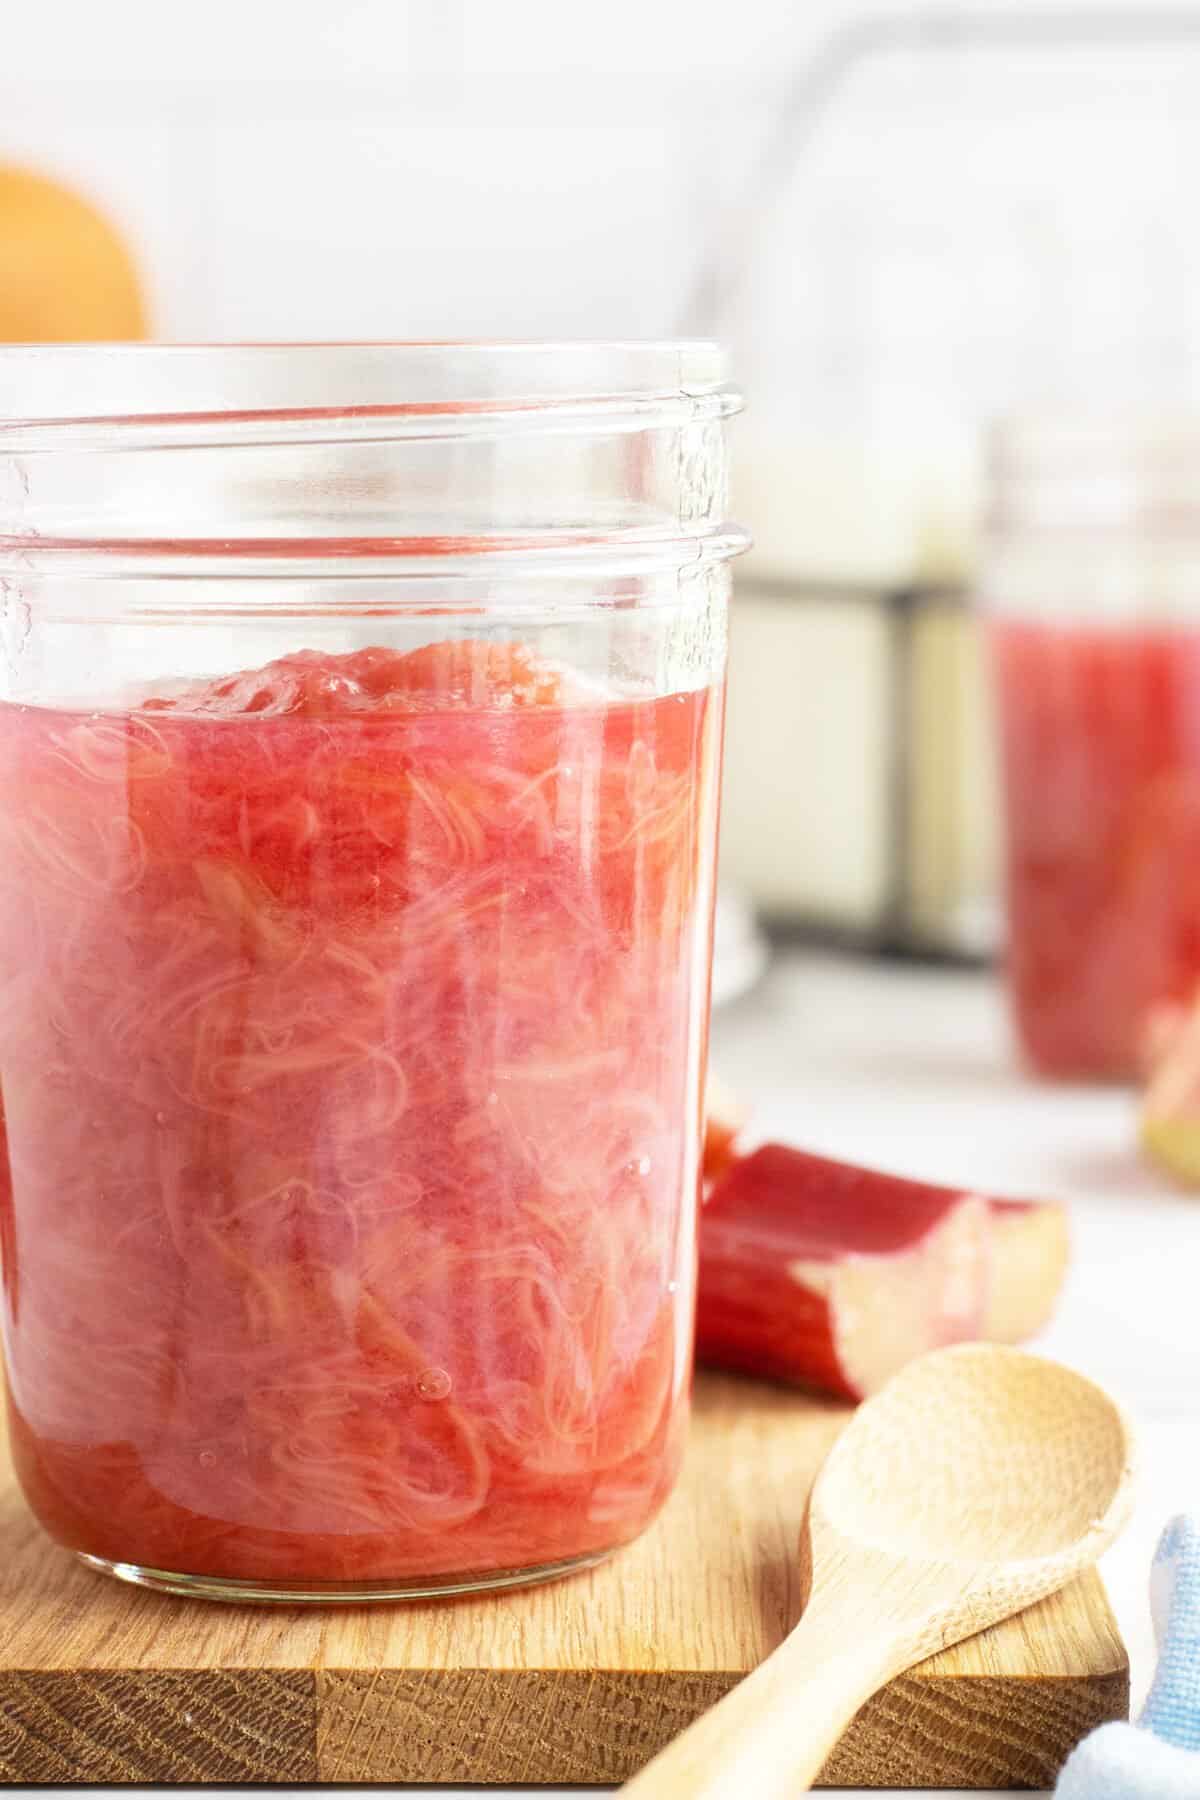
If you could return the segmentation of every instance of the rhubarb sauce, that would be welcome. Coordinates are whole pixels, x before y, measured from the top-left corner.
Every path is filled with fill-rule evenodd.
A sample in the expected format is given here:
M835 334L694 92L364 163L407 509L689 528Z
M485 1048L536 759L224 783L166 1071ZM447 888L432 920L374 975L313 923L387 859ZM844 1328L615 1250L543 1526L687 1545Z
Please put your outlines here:
M711 877L704 843L721 710L713 690L613 698L512 645L464 642L336 656L305 652L238 676L155 694L117 712L0 706L0 1087L7 1146L0 1163L0 1216L11 1431L21 1483L43 1525L72 1550L153 1570L297 1587L478 1579L586 1558L636 1535L667 1495L680 1455L690 1357L698 1120L687 1118L703 1044Z

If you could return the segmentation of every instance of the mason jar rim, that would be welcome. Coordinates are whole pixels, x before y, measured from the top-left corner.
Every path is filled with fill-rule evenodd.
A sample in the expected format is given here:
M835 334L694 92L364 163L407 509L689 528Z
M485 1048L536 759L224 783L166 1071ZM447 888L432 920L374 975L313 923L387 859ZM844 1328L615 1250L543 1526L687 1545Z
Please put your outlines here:
M535 341L255 342L208 344L123 343L0 346L0 448L10 452L129 441L152 442L274 441L325 429L338 438L484 435L502 422L505 431L554 429L594 417L611 426L625 413L638 423L727 416L740 409L740 395L728 383L725 353L710 340L628 340Z
M1099 406L1074 412L1018 414L994 421L989 439L987 528L993 537L1008 532L1084 532L1154 533L1195 532L1200 517L1200 414L1188 411L1108 410Z
M346 581L538 578L591 580L722 561L745 548L745 534L724 517L722 424L741 405L719 346L702 340L514 342L43 345L0 347L0 556L18 559L26 579L187 577L189 581ZM623 491L625 471L660 470L666 487L662 505ZM592 491L585 459L594 455L611 486Z

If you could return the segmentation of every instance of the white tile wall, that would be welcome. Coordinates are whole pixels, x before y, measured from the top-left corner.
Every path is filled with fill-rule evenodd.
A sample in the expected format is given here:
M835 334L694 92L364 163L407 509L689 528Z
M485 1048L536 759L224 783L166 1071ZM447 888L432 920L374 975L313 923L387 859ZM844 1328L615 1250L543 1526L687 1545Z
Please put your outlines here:
M481 123L460 103L439 118L408 122L403 113L279 123L265 134L257 121L229 122L203 154L197 133L189 133L181 192L184 214L197 222L199 242L220 245L220 255L204 259L187 300L187 329L222 336L440 336L630 334L669 327L675 295L674 273L688 256L688 228L678 203L679 132L672 123L614 126L581 123L555 128L552 148L545 128L516 121Z
M791 70L835 30L878 10L873 0L263 0L0 0L0 157L30 160L87 189L127 227L144 265L161 337L659 334L688 325L730 331L752 402L745 461L761 492L767 476L777 499L749 521L765 542L778 522L837 520L832 546L800 545L805 566L846 564L845 543L889 516L936 504L956 514L981 416L1043 392L1072 367L1082 388L1111 386L1127 338L1173 393L1200 369L1200 234L1191 192L1200 151L1200 53L1109 53L1062 58L886 55L854 74L796 166L783 206L750 237L727 230ZM753 268L741 305L718 320L684 313L713 245L728 246L727 265ZM1063 0L995 0L997 11L1060 9ZM890 525L880 555L895 562Z
M30 160L80 184L124 222L144 258L161 336L671 331L701 260L737 196L790 68L833 31L873 10L871 0L299 0L207 0L203 6L148 0L12 0L0 31L0 157ZM994 59L882 57L857 74L829 115L798 178L787 257L768 272L778 320L822 347L821 360L860 356L864 331L937 339L1005 290L1018 324L1037 321L1047 295L1030 287L1029 256L1064 239L1064 223L1045 199L1045 170L1070 168L1073 249L1108 257L1097 309L1141 305L1136 252L1122 273L1120 252L1140 220L1158 221L1164 283L1174 279L1173 242L1191 229L1182 128L1200 114L1192 61L1112 53L1078 61L1073 93L1106 97L1112 130L1077 129L1062 88L1062 64L1020 53L1006 87ZM1023 133L975 133L968 163L950 145L954 128L1010 108L1014 92L1026 96ZM975 290L939 288L937 258L957 232L974 233ZM1130 159L1123 121L1140 121L1142 163Z
M193 338L216 336L648 333L671 331L714 212L754 139L787 42L805 43L854 6L847 0L608 0L600 7L564 0L239 0L172 6L154 0L47 0L5 10L0 68L0 158L32 162L84 188L126 226L144 262L159 336Z
M89 88L98 112L115 86L125 95L138 89L147 108L180 86L212 83L280 86L296 82L403 76L417 72L419 55L427 52L439 20L458 16L458 0L337 0L337 4L319 4L314 0L205 0L205 4L162 4L157 0L43 0L41 5L7 7L4 22L4 76L18 85L36 81L47 93L66 85Z
M607 0L605 5L588 6L573 0L460 0L463 15L465 67L470 72L549 76L607 74L630 77L640 84L648 76L670 84L699 76L718 83L738 83L768 71L789 43L819 33L832 21L861 9L848 0L717 0Z

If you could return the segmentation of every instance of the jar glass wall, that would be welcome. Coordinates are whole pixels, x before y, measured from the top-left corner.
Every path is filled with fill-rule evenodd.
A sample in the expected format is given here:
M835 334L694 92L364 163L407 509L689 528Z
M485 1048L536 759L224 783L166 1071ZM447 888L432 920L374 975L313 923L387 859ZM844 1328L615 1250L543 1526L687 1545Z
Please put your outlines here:
M0 733L0 1180L5 1346L14 1455L27 1499L51 1534L104 1569L154 1585L227 1597L382 1597L510 1585L588 1562L639 1533L670 1491L686 1421L729 557L741 540L725 523L725 421L737 403L706 345L437 346L0 351L0 568L5 646Z

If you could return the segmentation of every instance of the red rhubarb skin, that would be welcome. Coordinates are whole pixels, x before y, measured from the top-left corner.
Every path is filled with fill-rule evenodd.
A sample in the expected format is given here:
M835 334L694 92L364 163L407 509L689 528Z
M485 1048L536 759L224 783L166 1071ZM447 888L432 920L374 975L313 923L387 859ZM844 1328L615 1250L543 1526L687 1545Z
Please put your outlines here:
M852 1255L885 1257L914 1249L964 1202L961 1191L907 1180L772 1143L737 1161L714 1188L702 1215L696 1351L700 1361L744 1373L806 1386L852 1400L862 1397L843 1372L827 1299L794 1280L790 1264L832 1262Z
M707 1003L707 817L720 697L702 692L616 701L577 691L517 646L446 644L402 656L381 648L342 658L307 654L128 711L94 714L0 706L0 1066L8 1147L0 1136L0 1240L13 1450L27 1498L49 1531L71 1548L170 1571L285 1583L413 1581L544 1565L609 1548L640 1531L667 1495L683 1448L690 1349L701 1025Z

